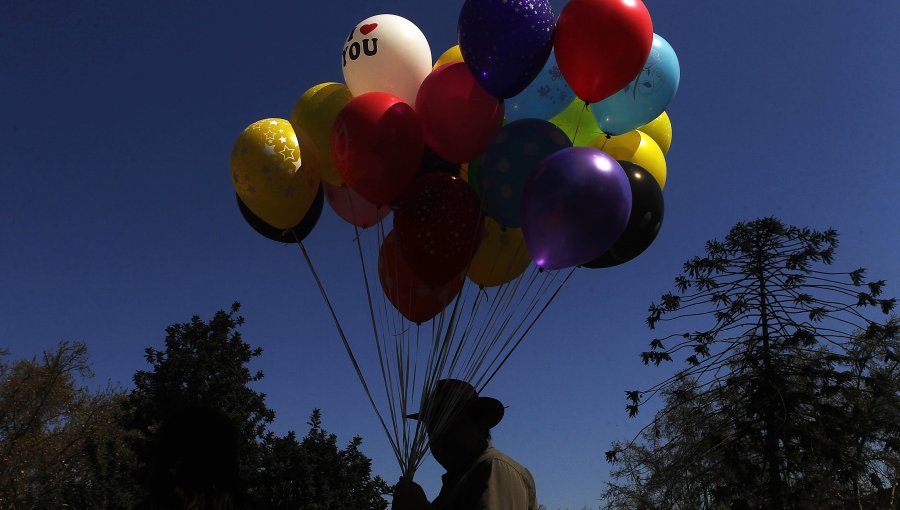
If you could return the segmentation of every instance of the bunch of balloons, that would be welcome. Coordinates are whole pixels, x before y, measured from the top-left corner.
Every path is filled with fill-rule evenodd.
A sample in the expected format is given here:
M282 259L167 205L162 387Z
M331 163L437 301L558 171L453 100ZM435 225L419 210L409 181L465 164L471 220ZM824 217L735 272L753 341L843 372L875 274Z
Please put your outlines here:
M481 288L502 285L514 280L532 264L548 271L571 267L610 267L635 258L653 242L662 223L667 151L671 142L671 125L665 110L677 89L680 77L678 60L670 44L654 33L650 15L642 0L569 0L557 19L548 0L466 0L459 15L458 42L434 63L428 40L412 22L397 15L379 14L357 23L344 41L340 59L345 83L322 83L307 90L296 103L288 119L263 119L246 128L235 143L231 158L231 172L240 210L249 224L268 239L297 244L315 227L325 201L343 219L359 229L382 228L378 268L382 291L401 314L416 324L429 320L451 303L467 277Z

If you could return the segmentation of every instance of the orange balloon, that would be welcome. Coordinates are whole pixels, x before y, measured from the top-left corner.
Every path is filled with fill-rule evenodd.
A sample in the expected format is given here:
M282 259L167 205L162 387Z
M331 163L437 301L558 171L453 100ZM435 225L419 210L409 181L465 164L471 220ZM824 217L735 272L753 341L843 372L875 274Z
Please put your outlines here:
M491 287L501 285L513 280L523 273L531 262L531 258L524 241L522 230L518 228L503 228L499 223L485 216L484 235L478 250L469 267L468 276L471 281L482 287Z

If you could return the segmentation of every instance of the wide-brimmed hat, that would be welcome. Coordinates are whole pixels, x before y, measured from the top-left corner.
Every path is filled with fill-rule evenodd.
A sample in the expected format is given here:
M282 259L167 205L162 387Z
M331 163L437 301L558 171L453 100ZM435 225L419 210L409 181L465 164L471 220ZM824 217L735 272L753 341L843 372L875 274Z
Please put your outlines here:
M456 379L443 379L438 381L427 403L423 405L421 411L406 416L410 419L426 421L435 421L421 418L428 415L436 417L453 416L463 413L475 418L488 428L492 428L500 422L504 415L504 405L495 398L479 396L474 387L467 382Z

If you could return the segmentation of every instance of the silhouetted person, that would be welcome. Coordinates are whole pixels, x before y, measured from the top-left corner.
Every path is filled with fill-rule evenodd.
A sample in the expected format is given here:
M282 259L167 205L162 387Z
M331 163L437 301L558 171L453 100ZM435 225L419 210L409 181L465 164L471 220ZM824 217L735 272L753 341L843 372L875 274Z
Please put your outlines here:
M492 447L490 430L502 420L504 409L502 403L496 399L478 396L473 386L461 380L447 379L438 382L425 413L417 413L407 417L423 421L430 438L430 450L436 461L446 469L440 493L430 504L421 486L412 481L401 477L395 489L392 510L537 510L535 484L529 471L511 458ZM445 427L437 427L431 416L442 413L449 409L451 419Z
M154 457L151 467L148 499L138 506L139 510L175 509L180 510L243 510L249 507L241 496L239 474L239 447L240 435L237 427L223 412L209 408L195 407L177 409L156 433Z

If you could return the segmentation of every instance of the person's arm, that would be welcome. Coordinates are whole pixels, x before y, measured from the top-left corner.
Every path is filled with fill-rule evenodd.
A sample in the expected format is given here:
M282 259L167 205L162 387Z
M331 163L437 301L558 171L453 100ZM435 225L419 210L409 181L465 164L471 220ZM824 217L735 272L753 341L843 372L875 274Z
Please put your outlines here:
M416 483L402 476L396 485L395 484L392 505L392 510L435 510L435 508L428 500L423 489Z

